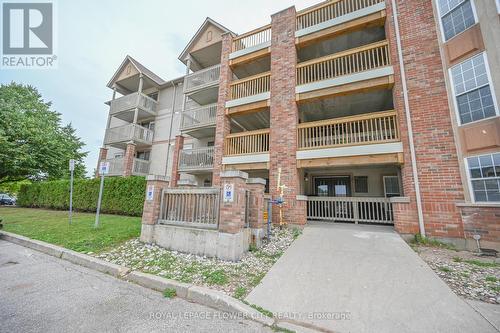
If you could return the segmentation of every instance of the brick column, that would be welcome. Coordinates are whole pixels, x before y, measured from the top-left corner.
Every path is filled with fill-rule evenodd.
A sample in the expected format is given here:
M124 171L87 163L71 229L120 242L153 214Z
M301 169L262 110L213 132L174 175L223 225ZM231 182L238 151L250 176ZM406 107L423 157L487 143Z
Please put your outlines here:
M249 216L249 225L251 229L252 243L260 247L262 242L261 242L265 232L265 222L263 217L264 207L264 194L266 181L261 178L249 178L246 183L248 189L250 193Z
M225 171L220 173L220 179L223 192L225 184L234 184L234 198L233 202L224 202L222 197L221 200L220 206L219 229L220 232L234 234L238 233L243 229L245 224L246 186L246 181L248 178L248 174L240 171Z
M418 217L417 213L417 209L415 200L411 201L409 197L392 197L391 200L392 207L394 220L394 226L396 231L402 234L415 234L419 233Z
M162 190L168 187L169 182L164 178L166 177L149 175L147 178L146 193L143 210L142 221L141 241L146 242L152 242L153 238L153 230L152 225L156 224L159 217L161 205L161 198ZM151 188L152 185L153 189L153 195L151 200L148 200L148 192Z
M128 176L132 175L133 169L134 158L135 158L136 147L135 143L131 142L128 142L127 145L124 158L123 175L124 176Z
M99 154L97 163L97 167L95 172L95 176L96 178L99 177L99 173L100 163L101 162L107 159L108 148L103 147L101 149L100 147Z
M230 84L232 80L232 71L229 65L229 55L232 49L232 43L233 39L231 33L227 33L222 36L222 44L221 61L219 85L218 99L216 119L216 129L214 145L214 163L212 183L215 187L220 185L220 174L223 169L222 164L222 160L224 149L224 140L226 135L230 133L230 122L228 117L225 112L225 104L229 97L230 88Z
M295 101L296 71L297 56L295 45L295 35L296 14L294 6L272 15L271 64L270 137L270 192L275 199L279 194L277 179L279 167L281 170L281 183L287 186L284 196L285 203L283 207L284 222L304 224L306 219L303 209L298 209L296 202L296 197L300 192L300 183L296 160L298 109ZM275 208L273 212L273 222L277 223L279 219L279 209Z
M184 137L181 135L177 135L176 137L174 149L172 165L170 186L173 187L177 187L177 183L179 179L180 176L178 170L178 166L180 154L180 152L183 148L184 141Z
M411 113L418 172L425 228L428 236L447 237L464 237L460 212L455 203L464 200L463 188L460 175L458 159L453 133L450 110L445 83L445 74L441 60L432 1L407 1L397 0L398 15L403 57L406 73L410 113ZM414 185L403 95L394 23L392 1L387 1L386 35L389 42L391 59L394 69L394 86L393 91L394 107L398 114L399 124L404 153L404 163L401 170L404 194L410 201L404 209L404 214L395 213L395 220L396 229L415 231L418 230L418 223ZM400 209L400 204L396 204L396 209ZM417 23L420 29L414 28Z

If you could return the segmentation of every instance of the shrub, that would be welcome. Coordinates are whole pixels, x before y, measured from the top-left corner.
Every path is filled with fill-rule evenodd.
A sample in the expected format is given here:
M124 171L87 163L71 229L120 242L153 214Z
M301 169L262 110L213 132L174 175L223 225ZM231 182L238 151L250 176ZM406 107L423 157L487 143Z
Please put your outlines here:
M142 215L145 193L146 181L144 177L130 176L132 177L107 177L104 182L104 187L101 205L101 212L105 213L136 216ZM64 210L69 208L69 191L70 187L69 180L58 180L56 181L36 182L21 186L18 196L17 205L24 207L30 207L56 209ZM100 179L80 179L74 181L73 198L73 209L77 211L83 211L92 212L96 211L100 183Z

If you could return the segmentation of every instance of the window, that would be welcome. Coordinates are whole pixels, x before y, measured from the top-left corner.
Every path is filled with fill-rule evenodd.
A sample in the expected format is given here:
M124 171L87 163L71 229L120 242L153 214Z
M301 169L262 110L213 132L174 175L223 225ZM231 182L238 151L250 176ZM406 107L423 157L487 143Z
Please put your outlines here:
M461 125L471 122L494 116L496 115L496 110L487 72L487 65L484 52L471 58L455 66L450 69L454 91L456 98L456 104Z
M123 158L124 154L123 156L123 153L115 153L114 156L114 158Z
M384 176L383 179L384 185L384 189L385 197L389 198L390 197L400 196L399 176Z
M474 12L472 7L471 0L438 0L438 4L439 12L441 17L442 29L445 41L447 41L458 34L464 31L476 23Z
M354 177L355 187L355 192L358 193L368 193L368 177L366 176L356 176Z
M491 154L472 157L467 158L467 162L471 184L471 188L475 201L484 202L500 202L500 153L494 153L496 154Z

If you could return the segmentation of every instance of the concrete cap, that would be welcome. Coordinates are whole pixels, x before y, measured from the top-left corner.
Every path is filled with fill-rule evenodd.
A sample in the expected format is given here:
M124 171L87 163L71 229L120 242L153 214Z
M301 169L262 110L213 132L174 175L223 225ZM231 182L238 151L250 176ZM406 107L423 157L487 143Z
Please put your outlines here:
M391 203L410 203L410 198L408 197L391 197L390 200Z
M148 175L147 177L146 175L146 180L149 181L167 181L167 183L170 179L170 177L168 177L160 175Z
M248 178L246 182L248 184L259 184L266 185L266 180L262 178Z
M229 171L225 171L221 172L220 177L221 178L237 178L248 179L248 173L237 170L227 170Z
M301 201L307 201L307 196L305 195L296 195L296 200Z
M197 186L197 182L193 180L189 179L179 179L177 183L178 186Z

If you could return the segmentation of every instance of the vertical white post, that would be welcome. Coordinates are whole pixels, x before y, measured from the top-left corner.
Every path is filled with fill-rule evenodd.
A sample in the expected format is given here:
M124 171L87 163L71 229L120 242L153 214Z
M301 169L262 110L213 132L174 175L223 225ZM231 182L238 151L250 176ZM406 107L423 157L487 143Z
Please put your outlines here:
M74 172L73 168L71 168L70 183L70 193L69 210L69 223L71 226L72 222L72 204L73 188Z
M95 222L94 228L98 228L99 226L99 217L101 204L103 188L104 180L104 174L101 174L100 188L99 193L97 207Z

